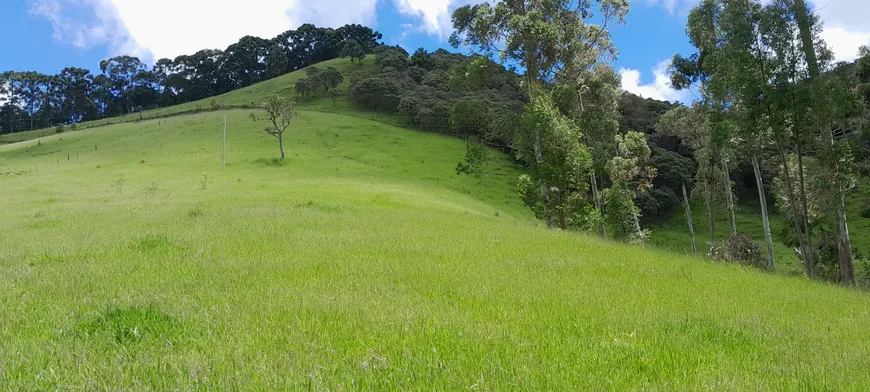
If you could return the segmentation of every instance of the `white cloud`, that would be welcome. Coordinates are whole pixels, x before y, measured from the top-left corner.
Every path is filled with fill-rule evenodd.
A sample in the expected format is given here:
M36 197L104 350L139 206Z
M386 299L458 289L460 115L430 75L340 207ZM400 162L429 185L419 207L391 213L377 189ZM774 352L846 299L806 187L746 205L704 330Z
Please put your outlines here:
M851 61L857 57L858 49L861 45L870 45L870 19L865 11L867 6L867 0L810 0L816 13L824 23L824 28L821 36L833 51L837 61Z
M426 32L428 34L437 36L443 40L447 37L452 27L450 18L452 10L458 5L459 1L449 0L395 0L395 5L401 13L418 17L421 19L420 31Z
M68 43L78 48L89 49L98 45L108 45L111 53L128 53L147 57L148 53L142 49L128 33L110 0L30 0L30 12L48 19L52 25L54 38L60 41ZM90 11L91 15L86 18L72 18L69 14L79 14L82 10Z
M674 102L678 101L686 103L690 99L688 91L679 91L672 88L668 74L668 68L671 60L664 60L656 65L653 71L654 79L652 83L644 84L641 83L641 74L638 70L623 68L619 70L623 90L630 92L645 98L649 98Z
M191 54L201 49L210 48L223 49L247 35L271 38L289 29L293 29L304 23L312 23L318 26L335 27L350 23L374 25L377 0L246 0L242 2L224 2L209 0L31 0L31 12L44 17L52 23L55 39L82 48L89 48L109 43L111 55L153 53L153 59L172 58L182 54Z
M678 16L680 20L684 20L685 18L694 6L699 3L699 0L645 0L646 5L659 5L664 8L667 13L673 16Z

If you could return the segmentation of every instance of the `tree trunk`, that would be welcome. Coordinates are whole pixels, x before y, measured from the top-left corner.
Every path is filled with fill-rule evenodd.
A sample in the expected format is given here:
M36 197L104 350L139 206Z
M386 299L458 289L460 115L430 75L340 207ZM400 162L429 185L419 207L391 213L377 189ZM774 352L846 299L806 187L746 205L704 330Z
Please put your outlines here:
M552 220L549 208L549 198L546 184L542 183L541 186L541 192L543 201L544 211L544 215L547 228L550 229L552 228Z
M810 23L810 16L804 0L794 0L794 13L799 29L803 49L810 77L812 79L819 75L819 67L816 55L815 50Z
M564 208L560 208L564 206L563 202L564 204L563 194L561 190L558 192L560 207L558 212L559 218L560 228L563 230L567 230L567 227L564 212Z
M797 147L797 152L800 190L799 188L801 199L801 207L803 211L803 218L804 230L806 237L806 256L808 263L814 274L815 267L814 252L814 246L812 236L812 227L809 223L808 200L807 202L806 187L802 152L800 144L798 140Z
M709 174L707 180L708 180L706 192L707 214L708 214L710 238L710 252L712 256L714 250L716 241L715 232L715 220L712 200L713 190L715 181L714 177L715 160L711 157L709 164Z
M544 209L544 213L546 224L548 229L552 229L552 221L551 214L549 206L549 199L546 181L541 180L541 192ZM540 134L538 130L535 130L535 141L534 150L537 164L542 164L543 160L541 149L540 140Z
M283 134L279 134L278 136L280 153L281 157L282 162L285 158L285 154L283 144Z
M641 228L639 221L638 215L635 211L635 213L633 213L633 217L636 231L638 236L638 239L643 239L643 232Z
M731 187L730 173L727 161L727 157L723 154L722 160L723 178L724 182L727 206L730 216L730 236L734 236L737 235L737 228L736 223L735 210L733 202L733 195Z
M694 233L692 220L691 209L685 183L682 183L682 190L685 206L685 212L689 231L691 240L691 245L693 254L697 253Z
M756 181L761 209L763 227L767 249L768 263L768 268L775 271L775 259L772 239L769 219L767 207L766 196L764 189L763 181L757 156L754 152L752 155L752 163Z
M793 221L801 252L801 257L804 263L806 273L808 277L812 279L814 277L814 273L810 259L807 254L807 244L805 234L801 228L800 215L798 209L793 183L788 167L787 157L781 140L777 136L777 144L782 164L783 172L786 181L787 195L792 213Z
M605 239L607 238L605 227L603 220L604 214L603 203L597 184L597 177L594 168L590 176L590 180L593 194L593 197L595 201L595 205L601 215L602 221L598 224L599 229L599 233L602 238Z
M839 202L837 206L838 214L838 249L839 257L840 279L842 284L849 285L855 285L854 265L849 231L846 217L845 202L845 196L841 186L839 197Z

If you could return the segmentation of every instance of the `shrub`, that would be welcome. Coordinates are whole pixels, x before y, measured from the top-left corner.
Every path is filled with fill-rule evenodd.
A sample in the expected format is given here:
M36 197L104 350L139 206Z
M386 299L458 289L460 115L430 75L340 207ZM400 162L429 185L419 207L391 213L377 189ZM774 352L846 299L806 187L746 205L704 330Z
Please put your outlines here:
M60 134L64 132L65 130L64 125L62 124L58 124L55 129L55 132L58 134Z
M740 235L736 235L730 237L725 243L721 243L714 247L710 256L716 259L760 268L766 268L765 260L760 246L752 240L749 236Z
M864 218L870 219L870 199L866 200L865 200L862 206L860 213L860 215Z

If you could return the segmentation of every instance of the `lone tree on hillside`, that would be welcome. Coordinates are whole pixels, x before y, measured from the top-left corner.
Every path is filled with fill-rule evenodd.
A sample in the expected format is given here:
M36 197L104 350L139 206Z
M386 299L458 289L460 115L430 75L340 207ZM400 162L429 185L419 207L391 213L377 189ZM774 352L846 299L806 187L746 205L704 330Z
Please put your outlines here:
M261 109L266 112L266 117L262 118L258 117L253 113L251 113L251 119L255 121L265 121L269 124L264 128L265 132L277 138L279 142L279 147L282 160L286 159L283 144L283 134L291 123L292 118L296 116L295 106L295 102L286 100L274 93L261 105Z

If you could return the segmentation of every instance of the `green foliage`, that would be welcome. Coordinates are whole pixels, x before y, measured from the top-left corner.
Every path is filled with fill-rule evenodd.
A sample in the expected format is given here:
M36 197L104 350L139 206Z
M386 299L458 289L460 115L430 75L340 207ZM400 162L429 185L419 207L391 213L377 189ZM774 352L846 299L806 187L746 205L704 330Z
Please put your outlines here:
M469 57L440 50L432 53L419 49L406 65L396 63L407 53L400 49L386 47L378 49L376 61L379 65L376 73L355 76L351 81L351 100L361 107L400 114L405 123L424 130L460 136L471 136L490 144L510 148L517 130L523 102L518 99L523 97L515 92L519 77L505 68L479 56ZM479 65L473 77L460 78L472 62Z
M402 87L393 79L374 77L370 77L357 81L352 84L351 95L352 99L358 104L366 108L387 111L395 111L398 107L401 99Z
M866 219L870 219L870 200L865 200L861 208L860 213L861 216Z
M691 192L694 177L696 173L695 165L692 159L670 151L655 148L651 157L651 166L656 168L656 175L652 182L654 186L652 190L638 195L637 203L646 221L659 220L666 217L682 203L682 184L686 185L688 191Z
M312 95L316 94L317 87L310 78L303 78L296 81L295 86L295 90L297 95L304 97L308 97Z
M404 71L408 66L408 54L405 50L398 46L391 47L389 46L380 46L375 51L376 56L375 59L375 63L378 68L382 70L388 68L398 71Z
M632 244L642 244L646 242L650 233L645 230L641 230L635 218L640 218L640 210L634 203L635 195L635 191L622 182L615 182L612 186L604 191L604 197L606 201L606 210L605 221L610 229L610 236L615 240Z
M488 160L487 153L487 147L477 139L473 138L469 138L466 143L466 151L464 161L459 162L456 167L457 174L465 174L479 176L485 168Z
M63 124L58 124L55 128L55 133L60 134L64 132L65 130L65 128Z
M338 109L337 105L337 101L343 96L343 92L336 88L333 88L326 92L325 96L328 99L332 102L335 109Z
M343 58L350 58L352 63L355 61L359 62L361 64L362 60L366 58L366 51L359 42L353 39L348 39L345 43L341 51L340 56Z
M639 222L641 211L634 203L638 193L646 193L652 186L652 181L656 174L656 170L651 165L650 159L651 151L646 141L644 134L637 132L629 132L624 135L616 135L613 140L617 147L617 154L608 163L606 169L613 185L605 191L605 198L607 207L606 220L612 228L612 237L617 240L635 244L641 244L646 242L650 232L641 229Z
M590 211L585 195L588 188L587 178L591 169L591 157L587 149L579 141L582 135L573 123L562 115L548 95L538 95L525 109L515 143L518 158L529 163L531 177L521 179L521 196L526 204L534 211L543 211L545 219L550 211L556 213L559 224L563 229L567 228L571 216L582 216L584 212ZM534 187L539 190L538 197L533 197L531 191ZM587 219L574 219L579 222Z
M322 88L327 92L341 84L344 80L343 76L338 70L333 67L328 67L323 71L315 78L316 84Z

